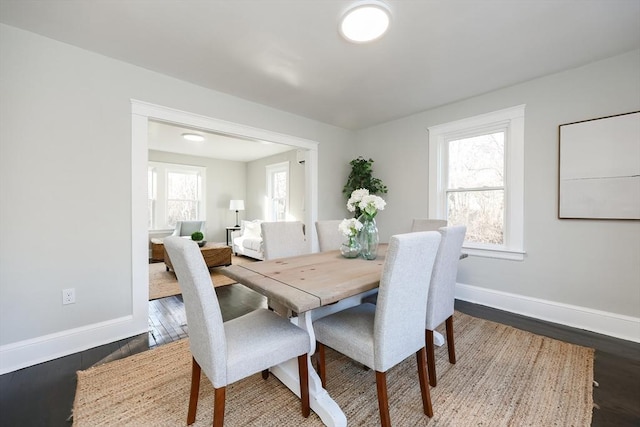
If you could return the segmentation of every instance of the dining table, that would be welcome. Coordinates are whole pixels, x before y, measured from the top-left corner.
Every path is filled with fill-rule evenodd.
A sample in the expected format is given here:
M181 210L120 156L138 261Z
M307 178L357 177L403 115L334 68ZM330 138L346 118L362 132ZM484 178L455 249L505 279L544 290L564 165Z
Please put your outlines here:
M373 261L360 258L344 258L339 250L320 252L259 262L238 264L223 268L222 273L266 297L270 305L285 307L289 310L290 320L309 334L311 347L308 360L309 366L309 386L310 406L326 426L342 427L347 425L346 416L339 406L322 386L321 381L311 362L310 357L315 351L316 343L313 325L314 320L359 304L367 297L377 292L388 245L380 243L377 256ZM300 396L297 360L294 359L273 367L269 370L296 395Z

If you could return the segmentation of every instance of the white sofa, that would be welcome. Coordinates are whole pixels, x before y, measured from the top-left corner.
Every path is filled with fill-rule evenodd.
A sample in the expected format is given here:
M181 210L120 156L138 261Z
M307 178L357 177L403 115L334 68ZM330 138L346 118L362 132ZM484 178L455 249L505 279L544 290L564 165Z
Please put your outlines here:
M239 232L235 232L232 240L233 244L233 250L236 255L242 255L260 260L264 260L263 242L261 232L261 224L262 220L258 220L248 221L242 220Z

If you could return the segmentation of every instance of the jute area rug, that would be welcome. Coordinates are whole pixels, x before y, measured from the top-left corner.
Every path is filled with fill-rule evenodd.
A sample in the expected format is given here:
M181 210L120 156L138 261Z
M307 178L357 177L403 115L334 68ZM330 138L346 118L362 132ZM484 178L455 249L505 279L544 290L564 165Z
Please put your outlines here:
M431 420L423 414L415 358L410 357L387 373L391 421L396 426L590 426L592 412L593 350L525 332L511 327L475 318L455 312L457 364L449 365L446 347L436 349L438 385L431 389L434 416ZM73 412L74 426L185 426L190 383L191 357L186 339L78 373L78 382ZM321 420L313 411L308 419L301 417L299 400L272 375L265 381L257 374L228 386L226 396L225 426L322 426ZM345 412L349 426L375 426L380 424L375 383L375 374L328 348L327 353L327 391ZM212 422L213 388L203 373L198 411L195 426L210 426Z
M182 294L174 271L167 271L164 262L149 263L149 300L153 300L170 296ZM223 269L219 267L215 268L211 268L210 271L214 287L224 286L236 283L236 281L222 274ZM232 256L232 264L239 264L253 261L249 258Z

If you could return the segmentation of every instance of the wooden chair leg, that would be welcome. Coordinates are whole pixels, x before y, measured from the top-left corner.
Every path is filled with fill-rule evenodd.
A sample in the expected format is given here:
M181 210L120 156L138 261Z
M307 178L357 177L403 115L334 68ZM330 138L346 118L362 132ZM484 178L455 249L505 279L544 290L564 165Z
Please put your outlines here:
M214 408L213 423L213 427L223 427L224 423L225 401L226 387L221 387L219 388L214 388Z
M326 389L326 381L325 358L325 346L321 343L317 342L317 346L316 347L318 351L317 364L317 368L318 374L321 380L322 387Z
M201 376L201 368L193 356L192 359L192 369L191 388L189 402L187 421L187 425L192 425L195 421L198 401L200 380Z
M305 354L298 356L298 366L300 381L300 390L301 406L302 414L306 419L310 414L309 391L308 371L308 367L307 354Z
M453 316L446 319L446 326L447 344L450 364L456 364L455 348L454 339L453 320Z
M262 371L262 378L265 380L267 380L269 376L269 369L266 369Z
M427 360L428 376L430 385L434 387L437 385L436 373L435 364L435 353L434 338L433 331L429 330L425 330L425 337Z
M417 366L420 385L424 412L428 417L433 418L433 410L428 381L426 365L427 364L426 357L426 351L424 347L416 353L417 359Z
M382 427L389 427L391 426L389 410L388 405L387 386L386 381L386 373L382 372L376 371L376 381L379 410L380 418Z

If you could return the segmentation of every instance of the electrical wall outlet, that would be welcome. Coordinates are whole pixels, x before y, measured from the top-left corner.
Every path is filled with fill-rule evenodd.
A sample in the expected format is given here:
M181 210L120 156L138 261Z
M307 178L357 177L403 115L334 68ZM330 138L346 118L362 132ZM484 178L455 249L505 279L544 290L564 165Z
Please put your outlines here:
M64 305L69 304L73 304L76 302L75 297L75 289L73 288L69 288L67 289L63 289L62 292L62 304Z

